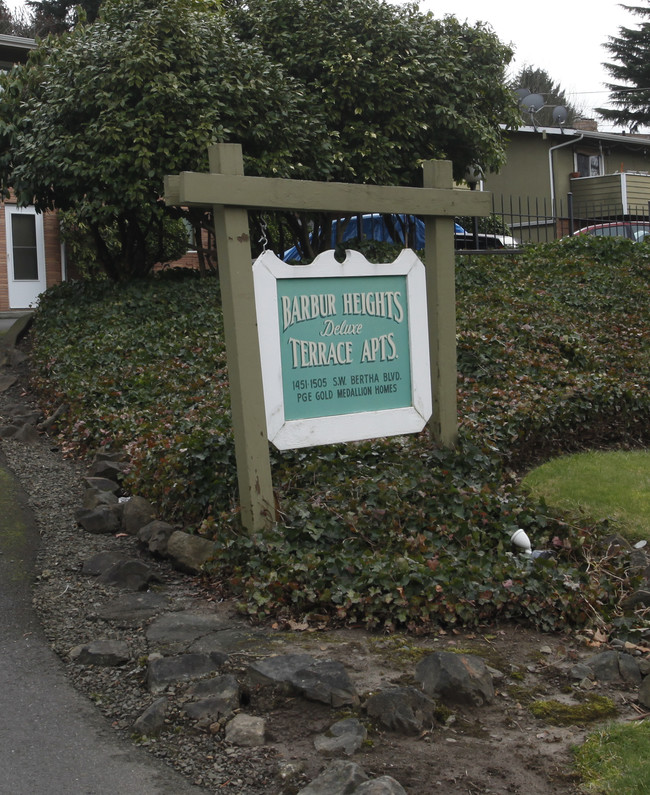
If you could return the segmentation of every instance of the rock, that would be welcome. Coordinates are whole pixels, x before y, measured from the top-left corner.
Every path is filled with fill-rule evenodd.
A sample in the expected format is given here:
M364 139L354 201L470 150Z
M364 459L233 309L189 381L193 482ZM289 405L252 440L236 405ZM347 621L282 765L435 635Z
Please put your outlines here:
M133 591L143 591L147 589L152 581L159 582L159 579L152 569L144 563L136 559L128 559L117 562L99 576L98 581L104 584L111 585Z
M424 729L430 729L436 721L435 714L437 706L433 700L414 687L397 687L388 689L370 697L365 704L367 714L386 728L397 733L411 735L418 734Z
M577 680L581 681L586 679L591 680L593 677L593 672L591 668L584 663L578 663L570 669L570 674L571 678Z
M591 656L583 661L588 667L592 673L592 677L600 682L617 682L624 681L637 684L641 679L641 674L637 662L631 655L613 650L608 650Z
M329 660L318 660L305 669L298 670L291 684L307 699L324 703L336 708L348 705L356 705L360 702L358 695L343 665L337 661Z
M438 698L447 703L481 706L494 700L494 688L492 679L482 659L474 655L458 654L447 652L436 652L421 660L416 667L415 677L427 694L433 698Z
M506 678L503 672L490 666L486 664L486 669L492 678L493 682L502 682Z
M619 670L621 678L624 682L634 685L638 685L642 682L642 677L637 660L629 654L625 653L619 653Z
M289 654L287 655L276 655L256 661L250 665L247 672L253 684L262 686L280 684L291 685L297 671L307 667L315 662L315 658L305 654Z
M260 684L286 684L307 699L324 703L336 708L346 705L358 705L359 697L342 664L331 660L316 660L308 655L298 654L273 656L253 663L248 670L253 682Z
M180 642L186 644L202 636L222 629L226 629L227 625L222 618L209 613L190 611L180 611L165 614L156 619L149 627L146 633L147 639L151 642L160 642L165 643Z
M118 450L112 450L106 446L102 446L96 451L93 462L108 461L119 463L124 463L125 459L125 456L123 452Z
M335 760L323 772L306 787L300 790L298 795L353 795L361 784L367 781L368 777L360 766L352 762L341 760Z
M139 529L137 533L138 540L148 548L149 552L155 555L163 556L167 555L168 543L170 537L175 530L172 525L160 520L155 520L148 523Z
M83 529L92 534L114 534L119 532L121 527L120 515L121 511L119 506L100 505L92 509L81 509L77 511L75 517L77 521Z
M110 551L103 551L92 556L84 561L82 567L82 573L91 576L98 576L105 572L118 562L125 560L121 553Z
M16 367L28 360L27 359L27 356L24 352L17 348L10 348L8 352L9 358L9 363L11 367Z
M296 792L298 783L304 773L305 767L304 762L298 761L291 761L278 759L276 763L277 769L277 777L281 783L282 787L282 792Z
M194 696L203 696L198 700L185 705L185 712L192 720L207 721L215 721L222 717L233 713L240 705L240 689L236 678L232 675L224 675L199 683L188 690L188 696L191 692Z
M89 488L85 490L83 497L83 508L87 510L91 510L101 505L118 505L118 497L113 493L109 491L103 491L93 488Z
M175 531L169 538L167 548L167 554L175 566L182 571L193 573L199 573L207 562L213 558L217 550L216 544L210 540L179 531Z
M184 711L190 719L202 722L213 723L223 717L232 714L239 706L239 698L233 705L217 697L209 697L207 698L185 704Z
M629 570L634 573L642 572L647 569L649 561L646 552L641 549L634 549L630 552L629 561Z
M320 753L326 756L334 756L343 753L349 756L359 750L367 736L367 731L357 718L348 718L337 722L330 727L328 734L317 735L314 741L314 747Z
M42 415L41 410L32 410L24 406L20 406L15 408L8 413L12 421L12 423L18 426L23 425L29 425L36 426Z
M84 484L89 488L95 489L99 491L115 493L116 494L121 488L116 481L103 477L98 477L88 476L83 478Z
M631 544L623 537L617 534L613 534L604 538L599 541L599 547L608 555L620 554L622 552L629 552L632 548Z
M26 444L30 444L36 442L39 438L39 433L32 425L24 424L11 424L0 427L0 438L10 439L14 441L22 442Z
M153 621L146 631L148 641L157 644L172 653L176 651L203 653L217 652L234 653L253 650L259 653L267 650L269 643L267 634L260 630L256 630L247 626L241 627L231 621L226 622L218 616L210 613L189 610L169 613L160 616Z
M153 505L143 497L134 496L124 503L122 517L122 527L124 531L130 535L136 535L140 529L149 523L154 519L155 513Z
M11 375L0 375L0 392L6 391L18 382L17 376Z
M265 741L265 722L262 718L241 713L233 718L226 726L226 731L225 738L226 742L243 747L253 747L263 745Z
M127 644L123 641L111 640L98 640L93 642L77 646L70 651L69 655L72 660L83 665L92 665L110 667L124 665L131 657Z
M150 692L159 692L165 689L169 684L196 679L219 670L228 661L228 656L217 652L207 654L186 654L169 657L151 655L148 663L147 682Z
M134 722L132 727L135 733L147 736L155 736L159 735L164 726L168 705L168 701L166 697L161 697L152 703Z
M126 465L119 461L106 460L102 459L98 460L96 459L91 466L89 473L89 477L102 477L120 483L124 476Z
M160 613L169 607L170 600L166 595L150 592L126 594L112 600L97 610L97 616L102 619L118 622L134 623L144 621Z
M392 777L385 775L365 782L358 786L354 791L354 795L407 795L406 790Z
M236 697L239 701L240 691L239 684L235 676L231 674L226 674L197 682L191 685L186 691L188 696L198 698L219 697L232 702Z
M648 709L650 709L650 677L646 677L643 681L639 689L638 695L638 699L641 704Z
M625 611L632 611L636 609L640 606L646 607L650 606L650 590L646 589L640 589L625 597L621 602L621 608Z
M255 650L258 654L268 650L269 646L268 636L261 631L250 628L240 628L235 627L228 629L221 629L199 636L188 645L187 651L199 652L222 651L228 653L234 653L251 650Z

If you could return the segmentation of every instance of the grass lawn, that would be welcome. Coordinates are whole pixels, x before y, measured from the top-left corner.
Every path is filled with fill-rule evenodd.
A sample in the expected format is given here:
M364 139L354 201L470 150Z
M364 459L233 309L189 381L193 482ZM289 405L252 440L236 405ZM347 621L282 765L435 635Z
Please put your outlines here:
M650 723L631 723L629 724L614 724L590 735L584 744L575 751L576 766L584 782L583 791L600 795L647 795L650 785L650 757L648 753L650 746Z
M532 495L543 499L550 507L584 515L594 521L609 520L617 531L633 542L643 539L650 539L650 451L594 451L556 458L531 471L524 480L524 486L530 490Z

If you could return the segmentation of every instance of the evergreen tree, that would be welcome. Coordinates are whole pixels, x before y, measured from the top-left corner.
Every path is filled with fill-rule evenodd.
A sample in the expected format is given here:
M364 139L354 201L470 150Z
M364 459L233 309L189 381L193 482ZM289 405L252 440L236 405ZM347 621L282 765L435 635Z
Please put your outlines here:
M0 0L0 34L7 35L11 35L14 33L13 28L13 16L5 3Z
M557 126L557 122L553 121L553 112L555 107L562 106L566 108L567 112L566 126L570 127L576 119L581 118L583 114L582 110L567 98L566 92L559 83L555 82L546 70L524 65L514 79L512 84L514 89L525 88L533 94L540 94L544 99L544 108L534 114L534 122L540 126ZM528 113L524 112L525 123L529 123L530 118Z
M11 35L32 38L34 35L33 21L30 13L25 9L17 9L13 12L3 0L0 0L0 34L5 35Z
M79 20L80 16L79 9L85 15L85 19L91 23L95 21L98 15L101 0L27 0L27 5L32 12L34 28L37 35L43 37L49 34L59 34L71 30Z
M614 62L603 64L615 82L608 83L607 87L610 92L610 102L613 108L597 108L598 112L604 119L628 128L633 133L641 127L650 124L650 3L646 1L646 6L622 6L628 11L640 18L641 22L637 28L619 27L619 36L611 36L604 46L613 57Z

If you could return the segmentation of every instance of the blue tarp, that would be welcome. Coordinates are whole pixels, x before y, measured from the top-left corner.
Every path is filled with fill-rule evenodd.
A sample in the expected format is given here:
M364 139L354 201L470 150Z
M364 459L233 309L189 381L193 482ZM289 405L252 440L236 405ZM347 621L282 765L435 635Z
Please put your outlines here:
M362 215L363 238L390 243L395 242L385 222L384 216L377 214ZM424 248L424 222L415 216L408 216L402 215L393 215L394 226L398 233L407 235L412 225L415 235L415 249L420 250ZM358 216L353 216L347 223L343 220L339 221L335 220L332 224L332 237L331 245L334 249L336 245L338 223L346 223L342 236L341 243L360 237L358 230ZM284 252L283 258L286 262L300 260L300 254L295 246ZM455 222L455 234L467 234L463 227Z

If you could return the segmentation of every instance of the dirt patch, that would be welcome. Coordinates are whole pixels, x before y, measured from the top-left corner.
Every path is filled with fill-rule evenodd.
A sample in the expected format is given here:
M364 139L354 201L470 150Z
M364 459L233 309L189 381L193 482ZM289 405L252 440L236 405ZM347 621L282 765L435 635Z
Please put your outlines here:
M396 735L369 724L368 743L353 757L370 776L391 775L412 795L423 795L436 791L451 793L524 793L540 795L577 792L577 780L572 769L572 747L582 742L588 730L580 726L556 727L534 718L527 705L535 699L554 699L580 703L592 692L575 688L568 674L577 659L594 652L568 635L544 635L516 626L488 628L482 633L462 633L419 639L401 635L377 636L357 630L343 630L331 633L277 636L278 651L301 649L312 655L326 657L343 662L363 699L373 692L397 685L412 684L416 660L433 651L456 651L480 655L495 672L496 697L492 704L478 708L452 708L446 721L414 737ZM314 754L314 736L327 730L334 717L330 709L298 699L264 711L275 748L283 759L303 766L305 777L312 780L322 768L325 761ZM624 689L596 689L616 702L623 720L637 715L632 706L636 694Z

